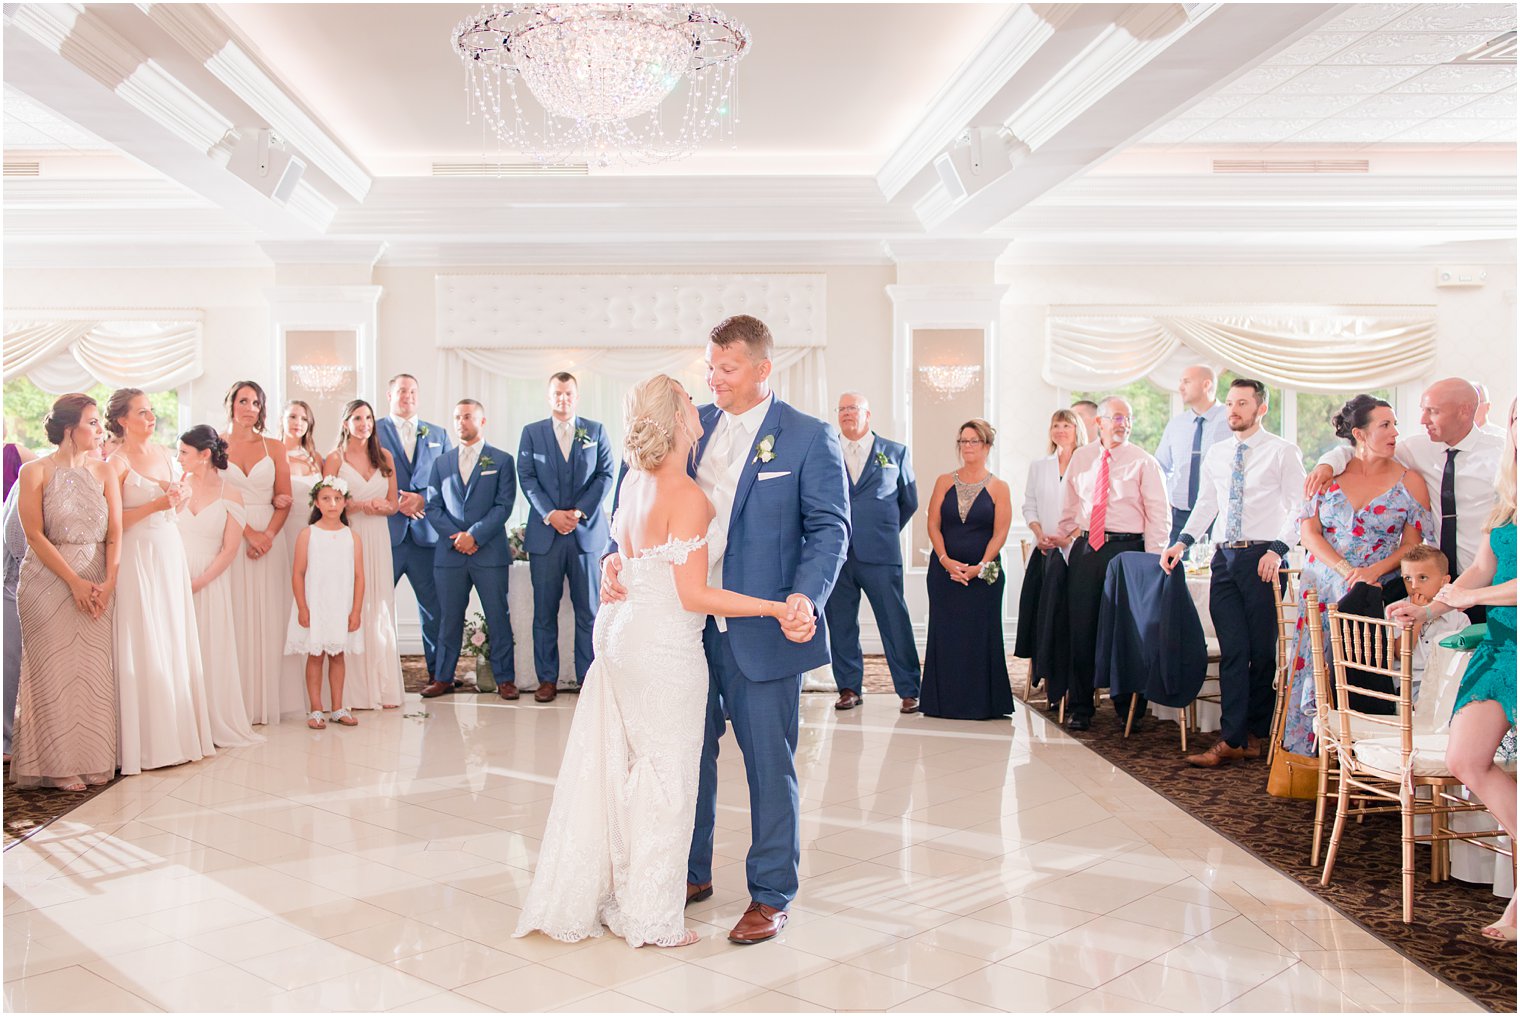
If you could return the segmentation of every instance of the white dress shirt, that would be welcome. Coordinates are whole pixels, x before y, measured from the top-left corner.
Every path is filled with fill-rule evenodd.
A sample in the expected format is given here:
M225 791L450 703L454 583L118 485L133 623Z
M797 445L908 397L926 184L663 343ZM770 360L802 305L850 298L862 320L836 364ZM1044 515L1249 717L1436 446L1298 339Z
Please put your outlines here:
M1212 445L1204 455L1197 501L1180 540L1189 545L1202 538L1212 524L1216 539L1224 540L1228 525L1230 484L1237 445L1244 444L1246 449L1243 465L1244 487L1240 540L1280 543L1274 550L1282 556L1299 541L1298 515L1304 501L1303 491L1305 475L1300 448L1262 428L1245 441L1232 433L1231 439Z
M468 444L461 442L458 447L460 476L462 480L467 484L482 451L484 442L482 436L474 442Z
M1182 510L1189 509L1188 489L1192 466L1192 450L1198 419L1204 419L1201 453L1205 453L1215 444L1231 437L1224 405L1216 403L1201 415L1189 407L1169 421L1158 444L1155 457L1166 477L1167 493L1169 506ZM1198 491L1202 490L1201 471Z
M571 448L575 427L575 421L573 417L569 420L562 421L551 417L554 429L562 457L568 461L571 453Z
M724 537L724 546L715 549L709 545L709 588L722 588L722 567L728 527L741 474L754 454L754 447L758 440L757 434L774 399L773 394L738 416L723 411L718 418L715 430L705 449L697 471L696 481L715 509ZM720 618L718 624L720 630L726 630L726 622Z
M1433 441L1423 432L1398 440L1395 455L1399 462L1420 474L1427 483L1434 525L1428 539L1439 548L1441 535L1441 482L1445 468L1447 448L1454 447L1458 452L1454 463L1455 485L1455 504L1458 523L1457 562L1452 575L1470 568L1488 537L1482 529L1496 498L1494 485L1505 440L1474 428L1456 445ZM1329 465L1338 476L1354 455L1349 445L1341 445L1320 457L1319 464Z
M402 447L406 454L408 460L415 460L417 417L406 418L392 414L390 418L397 431Z

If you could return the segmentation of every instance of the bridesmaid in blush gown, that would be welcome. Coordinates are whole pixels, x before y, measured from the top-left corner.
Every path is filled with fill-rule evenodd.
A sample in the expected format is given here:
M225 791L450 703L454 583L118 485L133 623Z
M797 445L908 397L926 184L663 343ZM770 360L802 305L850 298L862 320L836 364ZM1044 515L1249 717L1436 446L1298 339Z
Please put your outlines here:
M323 458L318 452L314 439L315 419L311 407L302 400L291 400L286 405L282 416L283 444L286 450L291 486L291 515L284 530L287 557L293 562L295 538L305 525L305 514L310 505L312 488L323 474Z
M929 619L921 703L923 715L955 719L992 719L1012 714L1014 705L1004 649L1002 607L1005 583L999 556L1011 524L1013 508L1009 486L989 473L986 462L996 433L986 421L972 419L961 427L957 444L962 462L960 470L938 477L929 505L929 535L936 554L928 569ZM989 583L985 578L989 573L997 576Z
M124 440L108 462L121 484L123 513L122 555L113 636L120 720L119 767L124 776L199 759L214 752L189 568L173 518L183 490L175 481L167 451L149 443L157 424L146 393L126 387L111 394L106 413L107 427Z
M283 530L291 508L291 484L286 450L281 442L265 437L266 401L264 391L255 381L234 382L225 399L231 429L220 436L228 443L228 467L223 476L242 496L245 515L243 548L230 567L234 609L239 622L237 649L247 717L252 724L278 723L282 711L305 711L305 695L300 685L286 677L284 654L285 629L293 600L290 560L285 548Z
M402 704L404 689L395 619L393 571L388 519L398 510L397 478L391 454L380 446L372 407L362 399L349 402L342 412L338 447L327 457L323 474L340 476L348 482L351 500L347 509L351 528L360 538L365 579L361 626L365 651L349 661L345 695L350 708L396 708Z
M19 510L27 541L17 595L23 654L10 776L18 788L49 787L77 792L111 780L116 766L118 730L116 694L112 666L112 628L121 534L119 487L111 468L96 455L103 429L98 405L86 394L68 394L57 399L45 421L48 438L58 447L54 453L22 466L18 479Z
M240 494L226 487L223 472L227 467L226 444L211 426L199 425L181 435L178 460L184 472L187 494L178 511L178 526L190 570L202 666L206 682L213 741L218 748L244 747L264 742L248 722L236 649L237 632L228 569L241 548L244 517Z

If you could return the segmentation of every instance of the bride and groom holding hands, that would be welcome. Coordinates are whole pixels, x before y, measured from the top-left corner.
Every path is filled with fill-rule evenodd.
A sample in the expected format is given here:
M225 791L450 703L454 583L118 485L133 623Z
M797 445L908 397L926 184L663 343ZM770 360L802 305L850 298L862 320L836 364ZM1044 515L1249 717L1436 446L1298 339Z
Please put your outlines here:
M802 674L830 662L822 609L847 552L850 522L847 479L839 439L828 426L778 400L770 390L772 336L759 319L736 315L714 327L705 352L714 404L698 407L676 380L660 374L636 386L625 399L627 477L611 533L618 550L603 561L602 604L594 634L595 660L573 720L537 866L515 935L537 931L566 942L601 935L604 925L631 945L681 946L698 940L684 925L684 906L711 897L719 741L731 725L747 769L752 841L745 868L751 903L728 937L739 945L765 941L781 931L799 884L800 810L795 766Z

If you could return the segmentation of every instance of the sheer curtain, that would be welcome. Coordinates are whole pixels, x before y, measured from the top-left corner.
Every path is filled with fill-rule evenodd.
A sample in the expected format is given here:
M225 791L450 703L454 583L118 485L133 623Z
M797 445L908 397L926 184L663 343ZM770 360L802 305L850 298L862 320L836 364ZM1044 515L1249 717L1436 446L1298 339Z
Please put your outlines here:
M1330 394L1371 386L1389 386L1420 379L1433 371L1436 351L1434 308L1422 307L1189 308L1097 308L1052 307L1048 322L1044 378L1057 387L1081 391L1120 387L1145 376L1168 388L1189 361L1202 355L1269 384Z
M548 416L548 376L560 370L576 375L580 397L578 415L603 423L612 442L614 461L619 459L623 432L622 401L631 386L657 373L666 373L682 382L698 404L710 401L702 350L688 346L607 349L493 348L460 347L439 349L437 378L448 402L469 396L486 407L486 440L516 455L523 426ZM777 348L774 352L772 382L778 396L806 413L828 420L827 389L823 346ZM513 526L527 519L526 501L519 497L512 519Z

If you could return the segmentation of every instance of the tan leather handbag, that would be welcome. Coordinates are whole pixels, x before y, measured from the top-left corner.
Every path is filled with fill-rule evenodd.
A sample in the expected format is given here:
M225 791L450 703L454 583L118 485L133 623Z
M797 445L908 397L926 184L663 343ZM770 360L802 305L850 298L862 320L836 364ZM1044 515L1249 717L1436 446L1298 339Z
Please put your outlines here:
M1291 708L1293 690L1293 675L1291 671L1284 677L1287 687L1284 693L1283 708L1278 709L1274 721L1269 752L1269 775L1267 789L1268 795L1284 798L1314 800L1317 794L1321 760L1318 755L1309 756L1292 753L1281 747L1288 708Z

